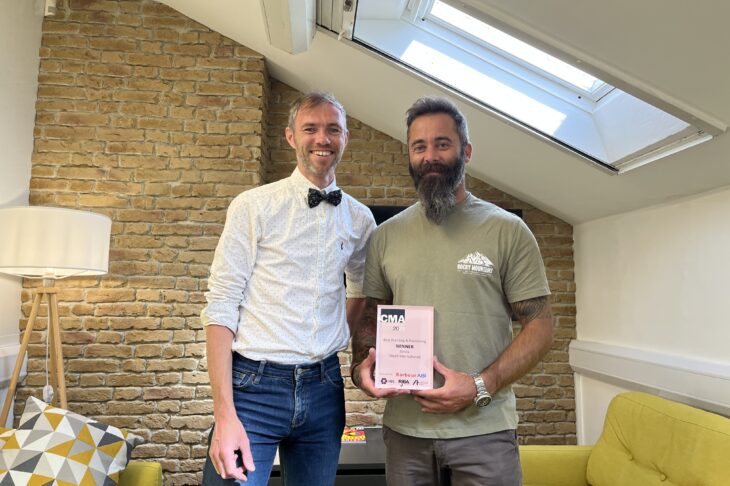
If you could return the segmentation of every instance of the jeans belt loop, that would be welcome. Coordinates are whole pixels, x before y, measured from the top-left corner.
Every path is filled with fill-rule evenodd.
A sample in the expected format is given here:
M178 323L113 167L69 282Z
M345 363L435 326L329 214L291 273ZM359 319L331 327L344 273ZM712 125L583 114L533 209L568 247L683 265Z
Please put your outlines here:
M324 383L325 381L326 366L325 362L326 360L324 359L320 361L320 379L321 383Z
M258 385L263 374L266 363L266 360L261 360L259 364L259 367L257 371L256 375L254 379L254 384Z

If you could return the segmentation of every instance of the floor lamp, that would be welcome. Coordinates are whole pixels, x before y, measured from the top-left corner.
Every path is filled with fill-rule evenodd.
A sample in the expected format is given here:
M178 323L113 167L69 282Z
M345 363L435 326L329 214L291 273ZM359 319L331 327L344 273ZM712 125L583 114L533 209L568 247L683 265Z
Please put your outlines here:
M50 352L50 375L56 391L52 395L46 387L43 395L58 397L61 408L67 409L67 403L57 297L58 289L55 285L56 279L84 276L95 276L107 274L111 226L111 219L104 215L86 211L49 207L32 206L24 207L0 208L0 272L16 276L42 280L42 285L35 289L32 306L0 417L0 427L5 426L31 335L41 303L45 298L48 307L47 348Z

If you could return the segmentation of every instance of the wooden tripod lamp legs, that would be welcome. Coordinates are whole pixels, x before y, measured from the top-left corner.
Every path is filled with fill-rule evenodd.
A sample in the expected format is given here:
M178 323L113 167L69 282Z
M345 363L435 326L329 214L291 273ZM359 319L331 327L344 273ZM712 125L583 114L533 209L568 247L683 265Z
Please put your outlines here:
M68 409L64 373L59 321L58 316L57 291L56 287L40 287L35 293L29 318L22 340L11 379L0 416L0 427L5 427L11 403L16 391L19 376L41 302L44 295L48 298L48 321L47 338L49 342L49 346L53 346L52 364L61 408Z

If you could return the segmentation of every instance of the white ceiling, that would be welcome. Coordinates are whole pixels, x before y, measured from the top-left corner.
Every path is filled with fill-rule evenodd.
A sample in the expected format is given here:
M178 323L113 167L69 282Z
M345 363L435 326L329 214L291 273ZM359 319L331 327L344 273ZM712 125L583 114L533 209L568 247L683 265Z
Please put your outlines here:
M705 0L690 3L685 0L552 0L548 2L529 0L464 0L473 5L480 4L504 24L525 32L549 46L557 47L577 57L600 72L609 75L611 81L635 95L675 106L682 112L692 114L718 127L730 126L730 28L726 25L730 15L730 2ZM468 117L474 150L469 173L546 211L575 224L730 185L730 135L723 133L713 140L619 176L609 175L577 157L466 102L459 102ZM271 75L299 90L322 89L335 93L352 116L400 140L405 140L404 113L417 96L441 92L439 88L330 35L317 32L308 51L294 56L269 45L259 0L161 0L182 13L265 56Z

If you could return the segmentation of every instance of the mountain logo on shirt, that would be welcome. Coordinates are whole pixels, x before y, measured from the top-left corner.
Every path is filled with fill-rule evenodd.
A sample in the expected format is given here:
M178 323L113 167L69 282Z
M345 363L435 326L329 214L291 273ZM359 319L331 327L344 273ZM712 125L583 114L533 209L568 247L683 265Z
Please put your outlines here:
M494 265L487 257L478 252L472 252L467 255L458 261L457 266L457 270L464 274L483 275L491 275L494 270Z

